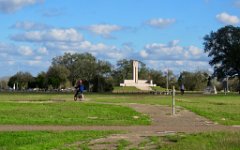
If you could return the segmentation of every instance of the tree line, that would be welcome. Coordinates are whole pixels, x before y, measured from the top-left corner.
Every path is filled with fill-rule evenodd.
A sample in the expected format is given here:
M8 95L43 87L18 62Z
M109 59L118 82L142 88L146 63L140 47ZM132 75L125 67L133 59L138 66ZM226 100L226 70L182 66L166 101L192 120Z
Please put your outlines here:
M115 68L109 61L100 60L88 53L76 53L72 54L70 53L66 53L62 56L59 56L52 59L51 65L46 72L40 72L35 78L28 72L17 72L15 75L11 76L8 82L8 86L12 88L15 84L17 90L22 90L38 88L44 90L51 90L55 89L59 90L73 87L78 79L82 79L88 91L97 92L103 92L112 91L115 86L119 86L126 79L132 79L133 68L132 64L132 60L123 59L118 61ZM170 87L175 86L178 90L180 84L184 83L186 90L195 91L203 90L206 88L209 75L206 71L201 71L191 72L183 71L179 77L177 76L170 70L164 73L160 70L150 69L152 68L147 67L144 63L140 62L139 69L139 79L147 79L148 81L153 80L156 85L167 89L167 81L170 89ZM219 89L222 89L221 84L216 81L216 84ZM230 84L230 86L234 91L237 86Z

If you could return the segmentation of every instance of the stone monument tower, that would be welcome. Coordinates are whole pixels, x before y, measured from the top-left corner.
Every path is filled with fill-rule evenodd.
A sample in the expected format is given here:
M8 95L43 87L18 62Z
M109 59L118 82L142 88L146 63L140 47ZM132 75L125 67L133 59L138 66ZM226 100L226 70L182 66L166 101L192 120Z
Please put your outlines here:
M134 83L136 83L137 85L138 81L138 61L134 60L133 61L133 77Z
M137 60L133 60L133 79L131 80L124 80L124 83L121 83L120 86L134 86L140 89L141 88L155 86L157 85L153 84L152 79L149 84L147 80L139 80L138 75L138 68L139 62Z

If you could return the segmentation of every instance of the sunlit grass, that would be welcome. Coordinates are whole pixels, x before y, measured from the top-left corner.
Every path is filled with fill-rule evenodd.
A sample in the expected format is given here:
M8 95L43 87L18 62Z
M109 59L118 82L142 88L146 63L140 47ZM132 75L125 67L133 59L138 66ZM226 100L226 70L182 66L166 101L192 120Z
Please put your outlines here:
M83 103L79 102L68 102L46 103L29 103L7 102L0 102L0 124L35 124L44 125L48 124L67 125L149 125L151 122L149 117L138 112L130 108L122 106L106 104ZM134 116L139 116L136 120Z
M88 148L87 144L90 140L103 137L118 132L108 131L66 131L62 132L38 131L31 131L29 132L23 131L19 132L0 132L0 149L3 150L37 150L64 149L77 149Z
M215 95L192 94L187 94L183 95L176 95L176 105L181 106L190 110L200 115L208 118L212 120L221 124L228 125L240 125L240 95L236 94L228 95L221 95L223 94ZM127 94L123 95L119 95L115 94L117 95L94 95L90 96L92 100L96 101L97 102L120 103L132 103L151 104L166 105L171 106L172 101L172 97L169 95L170 96L162 95L155 95L139 94L129 95Z

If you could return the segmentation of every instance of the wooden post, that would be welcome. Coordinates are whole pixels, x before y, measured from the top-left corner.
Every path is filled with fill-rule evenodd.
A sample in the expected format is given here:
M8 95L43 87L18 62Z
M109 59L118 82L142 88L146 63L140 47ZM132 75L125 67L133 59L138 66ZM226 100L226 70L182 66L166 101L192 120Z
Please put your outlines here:
M173 86L172 91L172 115L175 115L175 86Z

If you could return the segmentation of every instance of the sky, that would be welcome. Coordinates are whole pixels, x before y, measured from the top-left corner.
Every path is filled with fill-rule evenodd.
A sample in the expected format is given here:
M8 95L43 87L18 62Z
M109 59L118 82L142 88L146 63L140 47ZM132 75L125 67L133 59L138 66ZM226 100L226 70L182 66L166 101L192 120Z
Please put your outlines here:
M203 37L211 32L227 25L239 26L240 22L240 0L136 0L0 0L0 69L0 77L13 75L19 71L29 72L35 76L42 71L46 71L51 64L52 58L62 55L67 52L72 53L83 53L88 52L95 56L97 59L109 61L113 64L122 59L133 59L141 61L151 68L163 71L170 68L176 75L183 71L212 70L208 63L210 59L204 51Z

